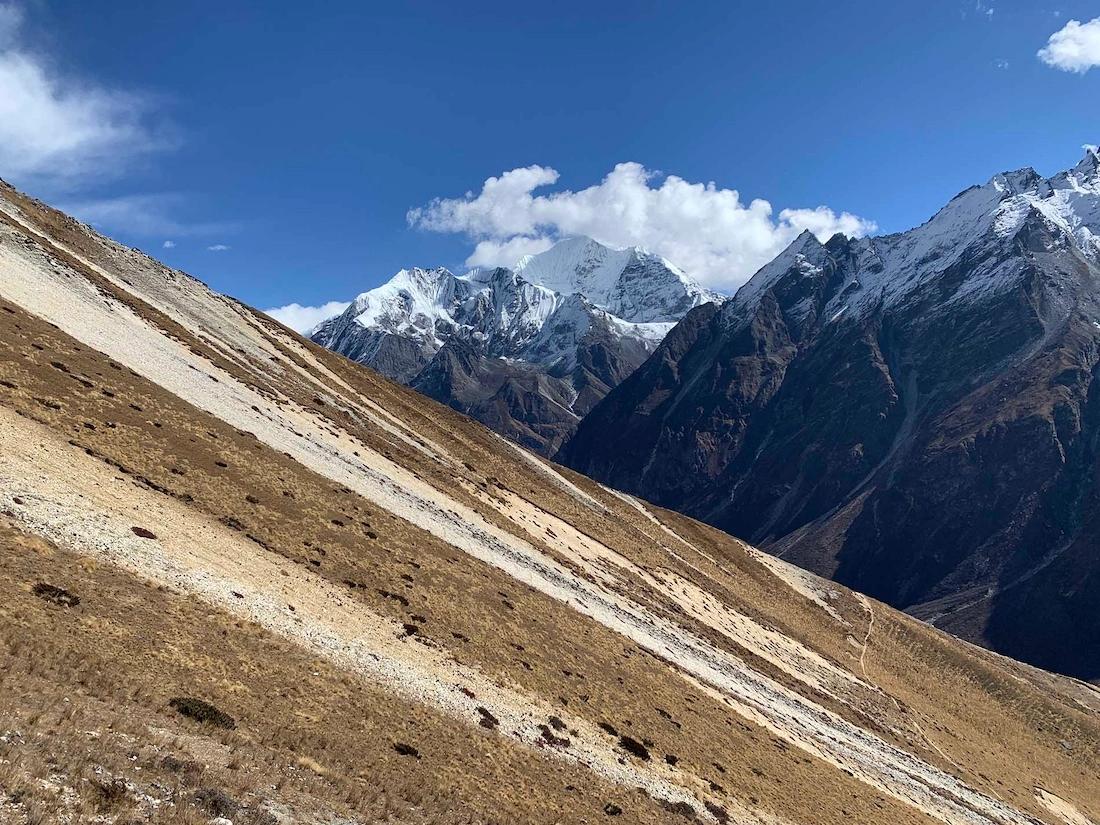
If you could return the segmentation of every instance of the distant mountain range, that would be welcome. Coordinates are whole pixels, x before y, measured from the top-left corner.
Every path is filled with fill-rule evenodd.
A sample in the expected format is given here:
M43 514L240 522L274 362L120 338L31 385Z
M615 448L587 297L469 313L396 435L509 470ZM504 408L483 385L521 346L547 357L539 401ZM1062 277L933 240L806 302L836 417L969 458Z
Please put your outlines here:
M542 460L446 407L319 347L249 307L0 184L0 823L224 823L508 825L1086 825L1100 821L1100 690L971 646L854 591L818 578L721 532ZM1029 461L1006 462L1008 472L1050 477L1056 464L1035 439ZM655 358L726 312L710 306L694 310ZM858 381L844 382L855 412L873 399ZM774 319L779 280L758 303ZM1084 452L1065 435L1067 460L1079 466ZM948 507L939 541L949 547L954 512ZM808 476L825 468L809 459L792 467ZM1076 642L1087 648L1093 627L1082 620ZM1086 580L1083 551L1065 551ZM1067 412L1053 412L1056 427L1067 434ZM823 388L807 409L840 393ZM1057 252L1067 267L1078 253ZM871 409L853 424L867 429Z
M475 418L518 443L547 455L552 454L593 406L646 359L673 325L695 306L722 298L703 288L670 262L639 248L612 249L585 237L563 240L544 253L524 258L515 267L478 270L460 276L442 268L401 270L389 282L357 297L345 312L320 324L311 333L312 339Z
M924 225L904 233L854 240L836 236L824 245L808 232L756 274L727 304L697 307L665 338L655 353L593 409L558 455L560 461L606 483L709 522L797 563L1014 657L1091 680L1100 676L1100 238L1100 156L1091 148L1076 167L1046 179L1030 168L1003 174L961 193Z

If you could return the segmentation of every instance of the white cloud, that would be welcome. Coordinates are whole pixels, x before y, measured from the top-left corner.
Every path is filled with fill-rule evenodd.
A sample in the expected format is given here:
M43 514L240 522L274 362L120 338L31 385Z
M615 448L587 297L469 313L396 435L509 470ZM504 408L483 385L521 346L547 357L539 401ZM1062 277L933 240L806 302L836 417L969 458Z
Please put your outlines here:
M1083 73L1094 67L1100 66L1100 16L1085 23L1070 19L1063 28L1051 35L1046 46L1039 50L1037 55L1041 61L1049 66L1065 71Z
M219 252L226 251L231 248L229 245L218 243L206 247L208 251Z
M147 125L148 102L142 97L62 74L49 58L25 45L22 8L12 3L0 2L0 170L16 182L45 182L62 188L89 179L115 176L136 157L166 145Z
M1010 61L1002 58L994 60L994 64L995 68L1002 70L1008 70L1010 67Z
M344 312L351 303L348 302L331 301L319 306L303 306L297 303L292 303L281 307L266 309L262 311L287 326L303 334L307 334L322 321Z
M547 237L534 237L516 236L503 241L485 240L478 242L473 252L466 260L467 266L485 267L512 266L523 257L545 251L553 245L553 241Z
M700 281L715 288L733 290L777 254L806 228L824 240L838 232L857 237L874 231L876 224L845 212L838 214L823 205L813 209L785 209L774 219L772 205L761 198L744 204L736 190L720 188L713 183L693 183L672 175L661 177L636 163L620 163L599 183L576 192L568 190L536 195L532 191L558 182L559 172L541 165L515 169L486 180L479 193L467 192L463 198L435 199L425 207L409 210L408 223L431 231L463 233L478 243L467 265L512 265L520 255L545 248L558 238L584 234L611 246L641 245L675 262Z
M165 249L171 249L176 247L176 243L171 240L165 240L161 246Z
M837 233L850 237L861 237L878 229L876 224L846 212L837 215L831 208L820 206L813 209L785 209L780 212L779 221L780 227L790 227L796 236L807 229L824 242Z

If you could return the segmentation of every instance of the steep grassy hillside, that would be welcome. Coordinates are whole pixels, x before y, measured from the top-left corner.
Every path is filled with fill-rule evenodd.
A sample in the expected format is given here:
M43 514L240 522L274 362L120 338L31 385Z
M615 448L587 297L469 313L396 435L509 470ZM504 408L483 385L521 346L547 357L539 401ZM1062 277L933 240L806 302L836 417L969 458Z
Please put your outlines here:
M1078 825L1100 818L1100 695L1088 685L1043 673L953 639L889 608L785 565L720 532L624 496L526 453L469 420L291 333L260 314L7 188L0 193L0 682L0 821L26 822L109 820L276 822L432 822L1044 823Z

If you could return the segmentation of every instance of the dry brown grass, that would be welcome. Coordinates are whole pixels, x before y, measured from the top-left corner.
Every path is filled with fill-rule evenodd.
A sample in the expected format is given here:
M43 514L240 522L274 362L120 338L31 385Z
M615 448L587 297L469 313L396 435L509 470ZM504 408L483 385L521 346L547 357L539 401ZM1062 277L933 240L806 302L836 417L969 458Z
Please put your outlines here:
M632 797L568 763L547 760L492 733L464 729L424 707L399 700L264 632L181 596L161 591L111 567L82 565L82 560L0 523L0 738L0 784L22 814L31 815L37 806L53 816L105 814L114 822L155 815L163 822L186 816L207 820L221 794L239 806L234 822L270 822L264 810L288 808L303 823L338 815L365 822L428 823L578 821L599 812L613 798L641 822L667 821L669 813L645 796ZM201 695L240 720L235 729L200 723L172 709L171 698L182 693ZM61 608L35 596L31 585L47 572L84 598L78 608ZM395 740L415 742L420 758L413 761L393 749Z
M666 663L580 614L397 518L83 346L12 304L0 301L0 403L50 426L139 486L169 495L348 590L348 596L401 623L409 623L464 664L643 744L656 760L671 757L680 771L752 807L808 822L926 822L923 816L769 734L686 682ZM10 709L30 732L63 740L76 757L86 748L74 719L49 716L64 699L81 706L81 720L115 707L124 733L150 743L153 730L165 730L188 747L230 750L209 784L250 805L263 793L303 811L345 811L370 821L604 821L607 804L621 806L631 821L661 821L678 815L573 768L520 749L487 730L467 730L339 672L280 639L107 568L97 567L8 531L3 551L1 678ZM1037 785L1060 791L1095 819L1100 808L1100 727L1063 680L1045 681L880 607L864 661L879 688L841 702L807 688L697 620L631 573L618 585L639 602L843 716L985 791L1049 820L1032 798ZM615 549L643 570L670 569L741 612L804 643L836 666L856 672L868 618L861 602L844 593L835 603L847 625L800 597L728 537L669 512L660 517L703 552L675 543L630 506L574 473L562 472L607 509L600 513L526 464L480 426L310 344L306 351L363 397L376 401L427 439L446 444L454 463L432 462L336 402L344 391L323 375L326 397L288 371L276 387L267 363L248 371L121 290L111 291L213 362L272 396L275 388L313 411L333 431L350 433L504 529L537 543L478 496L505 489ZM72 247L112 270L134 265L127 252L99 246L55 214L24 201L24 208ZM204 697L235 718L237 730L198 729L167 706L174 696ZM73 609L46 602L30 590L40 580L81 597ZM122 770L124 747L108 736L104 769ZM393 751L395 740L417 747L419 761ZM305 363L301 355L279 344L283 362ZM196 816L186 799L173 808Z
M674 756L679 772L694 775L705 797L711 787L764 811L802 811L822 822L843 822L855 812L871 821L886 814L896 823L927 821L924 816L894 800L867 792L863 785L832 766L804 754L730 712L722 703L687 683L661 661L605 627L336 486L252 438L199 411L125 369L119 369L42 322L10 306L18 337L0 338L0 373L14 388L0 386L0 401L53 427L139 485L172 496L214 516L267 549L287 557L348 588L349 595L399 622L416 622L420 634L445 647L459 661L596 723L607 722L639 741L650 741L655 754ZM236 680L267 679L265 658L242 656ZM540 479L513 471L508 484L535 494ZM320 754L332 746L315 727L304 731ZM656 554L663 551L642 545L635 534L630 552ZM445 768L452 782L461 782L457 761ZM704 630L719 646L730 647L729 641ZM592 777L563 786L591 787ZM407 741L409 737L399 728L386 734ZM225 670L218 662L207 662L213 673ZM445 471L423 466L425 476ZM173 695L190 695L182 685Z

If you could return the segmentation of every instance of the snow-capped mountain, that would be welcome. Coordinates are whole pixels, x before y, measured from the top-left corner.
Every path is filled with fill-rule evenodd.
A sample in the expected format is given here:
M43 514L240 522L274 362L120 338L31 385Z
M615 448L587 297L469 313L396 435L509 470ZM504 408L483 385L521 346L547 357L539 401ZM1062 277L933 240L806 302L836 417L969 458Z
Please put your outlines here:
M515 267L477 270L458 276L443 268L401 270L386 284L359 295L344 313L322 323L311 332L312 339L478 418L528 446L546 452L554 450L583 414L645 359L678 320L694 306L722 298L702 288L667 260L638 248L612 249L585 237L564 240L542 254L523 258Z
M698 304L723 299L699 285L668 260L637 247L613 250L586 237L565 239L543 253L521 259L514 270L525 280L563 295L578 294L617 318L634 323L675 323Z
M959 194L925 224L904 233L853 240L847 245L855 265L823 310L833 322L846 314L864 315L876 309L889 309L920 299L927 284L969 260L983 259L983 266L965 266L965 279L951 288L951 298L942 305L945 310L959 303L979 301L1018 286L1025 267L1021 259L1009 253L1027 230L1040 227L1053 234L1052 243L1071 246L1090 259L1100 257L1100 157L1092 147L1074 168L1046 179L1030 168L998 174L983 186L974 186ZM728 305L727 314L744 317L756 309L760 297L796 268L809 278L819 273L829 254L810 232L805 232L786 250L757 273ZM795 316L812 308L811 300L791 309Z
M1006 173L962 192L923 225L899 234L852 240L837 236L823 244L807 232L761 270L724 306L695 309L667 336L652 357L589 413L558 459L607 483L696 516L974 640L1046 667L1096 679L1100 670L1100 399L1100 155L1091 148L1075 167L1046 179L1030 168Z
M698 523L556 467L501 439L471 420L306 341L251 308L0 183L0 757L0 823L236 822L561 825L1083 825L1100 821L1100 690L978 649ZM444 347L457 364L468 354L457 337ZM1091 644L1091 612L1081 624L1078 644Z

